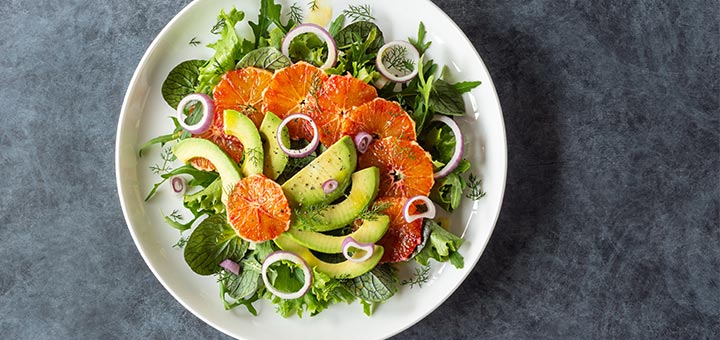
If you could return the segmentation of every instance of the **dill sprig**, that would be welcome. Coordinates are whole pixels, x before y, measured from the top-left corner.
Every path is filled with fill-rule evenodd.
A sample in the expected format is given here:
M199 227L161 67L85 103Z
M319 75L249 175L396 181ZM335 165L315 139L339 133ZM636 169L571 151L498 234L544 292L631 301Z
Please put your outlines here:
M189 41L189 45L193 46L197 46L201 44L201 40L200 42L196 37L194 37Z
M327 209L329 209L330 205L323 202L323 203L307 206L300 210L296 212L298 219L299 219L306 224L318 224L322 223L322 216Z
M428 282L429 276L430 266L416 267L415 269L415 273L414 277L402 281L401 284L404 285L410 284L411 290L415 286L422 288L423 284Z
M482 180L478 179L472 172L469 176L467 185L470 190L466 195L467 198L474 200L478 200L484 197L487 193L482 190Z
M303 17L303 9L299 6L297 2L296 2L291 5L288 13L288 17L294 22L299 24L303 22L304 18Z
M390 68L393 68L401 72L409 73L413 71L415 67L415 63L407 57L407 48L403 46L395 46L388 49L386 53L382 57L382 62Z
M183 216L181 215L180 214L178 210L173 210L167 217L171 219L176 222L182 221L183 220Z
M318 9L319 9L319 4L318 6L317 0L312 0L314 1L309 1L308 4L307 4L310 10L310 11L314 11Z
M226 19L222 18L217 21L217 22L211 29L211 33L214 34L220 34L225 25L225 20Z
M353 22L360 21L372 21L376 19L372 15L370 5L364 4L366 5L354 5L350 4L348 8L343 11L343 14L347 17L351 18Z
M263 157L263 150L260 148L249 148L245 150L245 158L246 156L251 163L255 166L259 166L261 164Z
M181 236L180 239L171 247L174 248L183 249L184 247L187 243L189 239L189 237Z
M161 155L162 163L157 163L151 166L150 165L150 169L154 174L161 175L168 173L171 169L170 168L170 163L176 159L170 147L163 148Z
M375 203L371 206L369 205L362 210L358 217L358 219L370 221L375 221L385 210L389 208L392 204L388 202L383 202L381 203Z

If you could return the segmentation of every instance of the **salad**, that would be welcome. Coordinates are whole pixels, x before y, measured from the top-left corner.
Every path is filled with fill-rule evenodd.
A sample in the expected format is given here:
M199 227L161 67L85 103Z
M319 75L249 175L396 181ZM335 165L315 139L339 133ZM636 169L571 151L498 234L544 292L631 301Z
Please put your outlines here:
M255 316L254 302L263 299L270 301L282 317L318 314L334 303L359 301L369 317L377 305L392 298L401 286L420 287L428 280L431 260L463 268L462 239L448 231L447 223L436 214L441 209L451 214L465 197L476 201L484 196L480 180L470 172L470 162L464 158L463 133L453 118L466 114L462 95L481 84L475 81L452 83L446 81L448 70L429 59L425 26L419 21L418 35L404 40L386 40L368 5L351 5L329 23L321 18L333 11L312 0L305 8L297 3L286 8L272 0L262 0L258 17L247 21L253 36L241 36L235 28L245 24L245 14L235 8L219 12L217 24L210 28L218 40L208 45L215 53L209 60L184 60L169 73L162 87L162 97L176 112L170 118L174 131L150 140L139 148L140 157L160 147L160 162L149 169L160 177L145 199L150 201L158 190L173 190L184 207L163 218L182 235L174 247L180 248L189 267L199 275L216 276L221 300L226 310L242 306ZM415 266L415 276L401 281L397 267L405 265ZM199 47L202 43L193 37L188 44Z

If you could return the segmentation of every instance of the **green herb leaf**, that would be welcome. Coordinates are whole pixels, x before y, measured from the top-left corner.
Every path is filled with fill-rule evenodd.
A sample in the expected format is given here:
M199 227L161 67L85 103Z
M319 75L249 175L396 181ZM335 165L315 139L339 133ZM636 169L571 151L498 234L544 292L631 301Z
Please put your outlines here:
M235 29L236 23L244 20L244 13L234 8L227 14L223 9L218 18L219 22L224 22L220 31L221 36L219 40L207 46L215 50L214 56L203 65L199 70L198 83L195 88L195 92L210 94L215 86L220 80L223 74L230 70L234 69L236 63L244 54L244 40L239 37Z
M430 107L434 112L446 115L461 116L465 114L465 105L461 93L456 90L454 86L441 79L439 79L434 82L430 97Z
M379 265L369 272L350 280L345 281L348 288L352 294L364 301L371 302L379 302L386 301L397 292L398 277L395 269L388 265Z
M336 36L339 31L344 27L345 19L345 15L341 14L334 20L331 23L328 30L328 31L332 37Z
M235 68L253 67L266 69L272 71L278 70L290 66L292 63L289 58L282 54L280 51L273 47L262 47L246 54L237 64Z
M414 259L421 264L427 266L431 258L439 262L444 262L449 260L456 268L463 268L464 264L463 257L457 252L463 242L462 238L458 237L446 230L434 221L427 218L424 223L424 228L431 228L429 238L425 247Z
M161 89L162 95L167 104L173 109L177 109L180 102L184 97L195 92L195 88L198 86L199 82L198 78L200 73L200 68L207 62L204 60L188 60L179 64L171 70L164 82Z
M298 36L290 43L289 51L290 59L295 62L301 61L305 61L316 66L321 66L327 58L328 50L326 43L313 33L306 33Z
M189 165L184 165L161 175L162 180L154 185L153 188L145 199L147 201L156 193L157 189L169 179L178 175L189 175L193 177L187 184L190 186L198 186L207 187L218 178L217 173L211 172L200 171Z
M350 4L347 9L343 10L343 15L353 20L353 22L362 21L372 21L376 19L372 15L371 6L366 4L364 5L354 5Z
M436 180L430 193L429 198L446 211L451 212L459 207L463 195L464 185L460 177L457 173L453 172L443 178Z
M425 42L425 37L427 33L423 22L420 22L418 30L418 35L416 39L408 38L408 40L418 51L421 56L425 53L430 46L432 42Z
M255 39L253 49L261 47L261 42L265 39L269 39L270 37L269 27L273 23L285 33L296 24L292 20L284 25L281 21L282 6L280 4L276 4L274 0L261 0L261 5L257 23L251 21L249 24L253 32Z
M252 256L248 256L240 263L242 272L238 275L224 271L221 275L221 279L226 289L226 293L231 297L235 299L244 299L255 293L260 285L261 276L261 264Z
M473 89L479 86L483 82L479 81L468 81L464 82L459 82L451 85L455 88L455 90L461 94L469 92Z
M347 26L340 30L334 37L334 38L339 50L343 50L348 49L355 42L362 44L367 42L373 30L376 32L373 40L369 42L368 49L364 52L369 53L376 53L384 44L384 38L382 32L376 24L368 21L358 21Z
M222 181L218 176L213 182L203 189L193 194L185 195L183 202L184 206L188 209L197 217L206 213L211 214L218 214L225 211L225 206L222 201Z
M242 259L248 247L248 243L237 236L233 228L228 225L225 214L217 214L209 217L199 224L190 237L184 250L184 256L185 260L192 270L200 275L210 275L221 272L221 268L219 265L223 260L228 259L238 262Z

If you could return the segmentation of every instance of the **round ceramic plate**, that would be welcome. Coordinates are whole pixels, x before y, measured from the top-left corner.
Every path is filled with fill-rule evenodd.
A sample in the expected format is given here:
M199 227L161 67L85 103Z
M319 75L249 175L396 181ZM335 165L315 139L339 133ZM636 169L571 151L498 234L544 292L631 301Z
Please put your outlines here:
M314 317L292 317L284 319L276 314L273 306L263 301L256 303L259 314L256 318L242 308L225 311L218 295L218 287L214 277L201 277L192 272L184 261L182 251L172 247L179 238L178 232L164 224L163 215L182 208L181 201L164 187L149 203L144 198L158 178L148 167L160 161L160 149L155 147L142 158L138 158L138 147L150 138L172 132L172 123L166 118L174 113L161 97L161 85L171 69L182 61L190 59L209 59L213 51L203 46L217 39L209 32L220 10L235 6L246 13L245 21L238 26L239 32L249 37L250 31L242 31L248 19L256 21L260 0L199 0L191 3L170 21L150 46L139 64L129 85L119 120L116 149L116 169L119 197L128 227L138 249L155 276L180 303L202 320L228 335L243 339L266 339L291 338L301 334L310 334L317 340L337 338L340 329L345 339L369 339L389 337L415 324L445 301L465 279L479 259L490 237L500 210L505 185L507 161L506 140L501 108L488 71L471 43L451 19L428 0L371 1L373 13L387 41L417 36L418 23L424 22L432 45L428 53L438 64L449 66L450 81L481 80L482 85L465 95L467 115L457 120L466 134L466 156L472 163L472 172L480 176L487 195L477 202L464 198L460 208L451 215L451 230L466 240L460 250L465 259L465 268L456 270L452 265L432 262L429 281L421 287L402 286L394 297L377 308L371 317L364 316L360 303L336 305ZM357 4L361 2L339 0L332 2L334 19L350 3ZM400 271L401 278L409 276L413 268L405 268ZM203 43L194 47L188 43L193 37Z

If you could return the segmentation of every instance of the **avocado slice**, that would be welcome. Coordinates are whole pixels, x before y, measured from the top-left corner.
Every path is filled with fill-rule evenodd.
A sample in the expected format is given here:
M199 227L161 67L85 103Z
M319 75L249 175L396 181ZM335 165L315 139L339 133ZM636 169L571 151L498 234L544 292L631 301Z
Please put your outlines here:
M304 205L313 205L321 203L330 203L343 195L345 190L349 184L351 175L355 170L357 163L357 156L355 146L353 140L349 136L345 136L338 141L296 174L285 182L282 187L291 205L295 206ZM322 188L322 184L331 179L337 180L338 184L338 189L326 195Z
M269 178L274 180L278 178L285 168L288 162L288 156L280 147L277 137L277 132L282 120L271 112L267 112L262 122L259 130L260 136L263 141L264 156L264 174ZM281 137L282 143L289 148L291 144L288 130L285 126L281 132Z
M256 127L250 118L239 112L234 110L224 110L224 128L225 134L237 137L243 146L244 158L241 167L242 174L247 177L255 174L259 174L263 173L263 165L264 161L263 148L260 135Z
M288 231L289 236L295 241L301 245L313 250L325 253L342 253L342 243L347 237L351 237L356 241L362 243L374 243L382 238L389 226L390 220L388 216L384 215L380 215L371 220L364 220L355 232L345 236L331 236L316 232L299 230L291 227Z
M207 140L198 138L188 138L181 141L174 146L173 151L174 154L181 162L188 163L191 159L201 157L209 160L216 169L220 176L223 188L223 203L227 200L226 194L232 190L241 178L239 169L236 163L221 149L215 144Z
M351 190L346 199L339 203L324 208L318 213L313 214L309 209L299 208L295 214L300 217L293 219L291 228L296 229L303 229L315 231L328 231L337 229L345 226L353 222L373 201L378 193L379 183L379 171L377 167L370 167L353 173L351 179L352 185ZM312 218L303 218L311 214Z
M273 241L283 250L293 252L305 260L309 266L329 275L334 278L343 279L355 278L373 269L379 262L383 255L384 251L383 247L376 245L373 255L366 261L359 263L348 261L337 263L329 263L321 260L316 257L305 247L294 241L287 233L283 233Z

